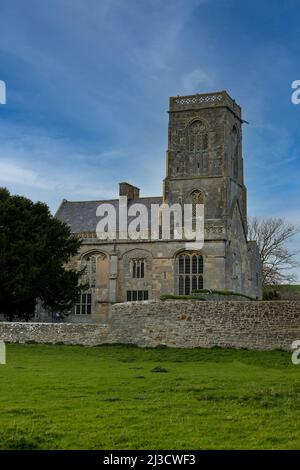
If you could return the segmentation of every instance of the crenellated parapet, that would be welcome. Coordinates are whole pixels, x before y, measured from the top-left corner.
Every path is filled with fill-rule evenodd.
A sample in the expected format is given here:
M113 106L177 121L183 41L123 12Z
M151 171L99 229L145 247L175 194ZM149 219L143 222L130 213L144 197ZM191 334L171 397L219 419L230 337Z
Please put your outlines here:
M181 110L184 111L194 109L205 108L226 107L230 109L240 120L242 119L241 108L228 94L225 90L220 92L199 94L184 96L170 97L169 106L169 112L177 112Z

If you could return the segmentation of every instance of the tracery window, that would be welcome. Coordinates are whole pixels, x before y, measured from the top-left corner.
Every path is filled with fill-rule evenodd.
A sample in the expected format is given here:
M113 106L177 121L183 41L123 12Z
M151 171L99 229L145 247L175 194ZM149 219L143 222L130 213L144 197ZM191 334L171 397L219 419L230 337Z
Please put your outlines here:
M196 120L191 123L187 129L186 140L186 147L189 152L199 152L204 149L208 148L208 134L204 132L206 129L204 124L200 120Z
M101 273L99 272L101 271L103 272L104 267L101 263L105 261L106 257L105 254L99 252L87 253L82 259L81 264L81 268L85 268L84 278L84 282L88 284L90 288L96 288Z
M197 208L197 204L204 204L205 200L205 196L203 191L199 190L195 190L191 193L190 197L192 206L192 229L195 230L196 226Z
M94 290L97 285L97 280L99 276L99 270L100 260L105 259L105 255L101 253L96 252L94 253L90 253L86 255L82 258L81 265L85 270L83 277L83 282L87 284L88 286L87 290L81 292L80 297L78 301L73 308L75 315L87 315L92 313L93 296Z
M192 293L192 291L199 289L203 289L203 279L204 265L203 256L198 253L181 253L177 258L176 262L177 266L177 291L178 295L188 295Z

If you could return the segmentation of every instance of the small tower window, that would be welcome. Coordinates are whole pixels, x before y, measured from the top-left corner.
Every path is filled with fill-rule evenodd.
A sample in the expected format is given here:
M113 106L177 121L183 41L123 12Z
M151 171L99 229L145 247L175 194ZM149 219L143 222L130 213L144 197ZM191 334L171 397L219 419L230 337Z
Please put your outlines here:
M197 204L204 204L204 198L205 200L204 194L202 191L198 190L194 190L191 194L190 197L192 205L192 226L193 230L194 230L196 226L197 208Z

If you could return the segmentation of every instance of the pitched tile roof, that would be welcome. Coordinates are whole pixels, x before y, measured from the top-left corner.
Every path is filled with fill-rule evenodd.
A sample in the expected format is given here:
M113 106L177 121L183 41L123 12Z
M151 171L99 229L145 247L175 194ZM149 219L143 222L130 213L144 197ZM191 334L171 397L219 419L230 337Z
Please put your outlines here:
M97 207L101 204L112 204L116 209L116 213L118 210L119 199L114 199L112 200L79 201L71 201L63 200L59 207L55 216L60 220L69 225L73 233L88 232L95 232L98 221L99 223L100 218L96 216ZM132 205L138 203L145 205L148 210L149 217L151 204L162 204L163 201L162 197L144 197L128 201L128 208Z

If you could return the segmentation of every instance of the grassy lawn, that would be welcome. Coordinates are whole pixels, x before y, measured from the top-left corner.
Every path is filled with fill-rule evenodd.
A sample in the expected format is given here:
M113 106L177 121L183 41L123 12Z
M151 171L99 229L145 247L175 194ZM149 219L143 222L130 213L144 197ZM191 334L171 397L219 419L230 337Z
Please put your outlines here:
M278 286L270 286L265 289L268 293L268 291L272 291L274 290L278 292L280 296L280 300L293 300L300 301L300 285L280 285Z
M300 295L300 285L298 284L285 284L287 285L278 286L278 288L279 292L283 293L287 293L298 294Z
M257 352L214 349L210 350L144 349L122 346L106 346L91 348L76 346L29 345L8 345L7 350L8 365L0 367L0 449L241 449L300 449L300 366L291 365L291 354L282 352Z

